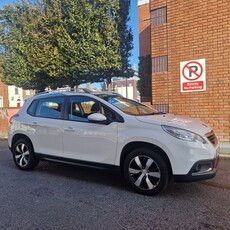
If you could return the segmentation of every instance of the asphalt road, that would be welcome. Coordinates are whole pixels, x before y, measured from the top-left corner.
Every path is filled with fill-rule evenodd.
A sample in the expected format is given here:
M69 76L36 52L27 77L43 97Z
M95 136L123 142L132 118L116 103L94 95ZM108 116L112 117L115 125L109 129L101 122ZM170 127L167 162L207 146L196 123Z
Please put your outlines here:
M175 184L166 190L165 192L154 197L145 196L133 193L126 185L122 177L118 174L106 171L79 167L53 163L41 162L34 171L24 172L17 169L13 162L11 154L7 147L6 141L0 140L0 230L37 230L43 229L47 230L52 229L70 230L77 229L98 229L102 230L125 229L135 229L139 230L152 229L191 229L195 230L210 229L230 229L230 158L222 158L220 168L216 178L207 181L201 182L181 184Z

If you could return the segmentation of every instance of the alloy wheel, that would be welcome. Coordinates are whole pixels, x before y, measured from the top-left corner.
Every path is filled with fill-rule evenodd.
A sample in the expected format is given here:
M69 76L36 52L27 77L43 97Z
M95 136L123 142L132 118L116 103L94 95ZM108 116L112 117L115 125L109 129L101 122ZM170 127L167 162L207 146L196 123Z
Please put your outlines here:
M140 189L147 190L151 190L155 188L159 184L161 177L161 172L159 167L155 161L151 158L148 156L147 156L142 155L134 157L130 162L129 167L129 176L134 185Z
M28 147L27 145L23 143L20 143L16 146L15 151L15 160L17 164L21 167L23 167L27 166L27 165L29 161L30 156L30 152Z

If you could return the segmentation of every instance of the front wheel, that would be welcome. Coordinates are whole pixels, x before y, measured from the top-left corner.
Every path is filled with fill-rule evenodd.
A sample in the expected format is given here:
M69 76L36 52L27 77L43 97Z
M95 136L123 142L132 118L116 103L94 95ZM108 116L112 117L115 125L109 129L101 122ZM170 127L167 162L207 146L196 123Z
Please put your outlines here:
M13 158L16 165L19 169L24 170L30 170L36 167L38 163L39 162L34 153L33 147L31 143L25 139L21 139L17 141L16 142L13 147Z
M158 193L162 191L167 187L169 178L168 168L163 158L158 153L153 151L146 148L142 148L132 151L126 158L124 164L124 174L125 178L131 187L137 192L146 195L153 195Z

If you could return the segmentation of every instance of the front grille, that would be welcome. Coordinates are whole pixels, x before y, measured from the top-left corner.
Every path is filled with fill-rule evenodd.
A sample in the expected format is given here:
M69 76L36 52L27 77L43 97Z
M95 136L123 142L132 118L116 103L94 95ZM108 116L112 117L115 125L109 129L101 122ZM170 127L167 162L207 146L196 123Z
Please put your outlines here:
M211 143L215 146L218 144L218 140L214 132L213 133L213 129L212 131L206 134L206 136Z

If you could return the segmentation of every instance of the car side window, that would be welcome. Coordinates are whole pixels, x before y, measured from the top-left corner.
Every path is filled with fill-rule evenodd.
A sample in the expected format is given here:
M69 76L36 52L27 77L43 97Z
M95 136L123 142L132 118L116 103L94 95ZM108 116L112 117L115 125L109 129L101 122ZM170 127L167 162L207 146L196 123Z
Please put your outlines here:
M47 98L39 100L37 106L35 113L36 118L37 117L40 117L56 119L61 119L61 115L63 107L64 99L64 97L55 97L51 98Z
M95 102L96 101L91 98L83 96L74 96L69 98L68 107L68 119L70 120L77 121L81 121L88 122L87 116L91 113L91 107Z
M74 96L69 98L68 109L68 119L70 120L77 121L81 121L88 122L88 120L87 118L90 114L95 113L100 113L104 115L111 121L116 121L116 117L115 113L108 108L104 105L98 101L92 98L84 96Z

